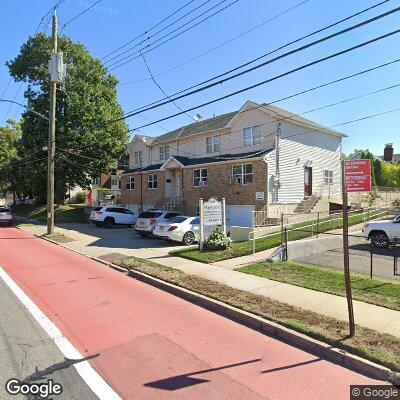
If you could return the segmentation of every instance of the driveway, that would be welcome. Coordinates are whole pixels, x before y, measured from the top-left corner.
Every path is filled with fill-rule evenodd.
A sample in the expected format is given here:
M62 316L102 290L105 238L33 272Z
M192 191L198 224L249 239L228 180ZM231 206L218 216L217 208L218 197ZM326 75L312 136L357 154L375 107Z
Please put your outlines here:
M123 227L116 227L112 229L99 228L91 224L69 223L67 224L61 224L56 227L55 232L66 236L70 240L65 246L91 256L98 257L112 252L149 259L168 256L169 251L186 247L179 244L149 237L145 238L136 233L133 228ZM47 227L40 225L27 225L23 228L31 233L40 234L45 233Z

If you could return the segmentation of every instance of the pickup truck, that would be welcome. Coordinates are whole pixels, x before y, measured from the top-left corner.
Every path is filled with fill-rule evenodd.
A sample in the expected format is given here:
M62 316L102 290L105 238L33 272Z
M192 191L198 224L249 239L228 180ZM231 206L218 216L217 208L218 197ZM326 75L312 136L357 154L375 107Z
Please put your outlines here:
M400 215L397 215L394 219L390 220L371 221L365 224L362 230L362 234L365 239L370 240L372 244L378 247L385 247L389 245L395 241L395 238L399 240L400 244Z

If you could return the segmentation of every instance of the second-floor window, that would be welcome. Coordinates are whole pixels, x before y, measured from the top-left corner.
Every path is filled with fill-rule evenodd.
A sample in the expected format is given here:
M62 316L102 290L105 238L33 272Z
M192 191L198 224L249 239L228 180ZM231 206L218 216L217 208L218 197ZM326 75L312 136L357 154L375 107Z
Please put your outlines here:
M207 153L211 153L220 152L220 146L221 136L219 135L215 135L217 136L207 137L206 140L206 149Z
M194 177L194 186L197 187L202 187L207 186L208 181L207 178L207 169L202 168L200 169L196 169L193 171Z
M100 184L100 178L98 177L96 177L92 179L92 186L99 186Z
M151 189L156 189L157 187L157 174L149 174L148 177L148 188Z
M131 176L126 178L126 189L129 190L134 190L135 182L135 181L134 177Z
M169 146L162 146L164 147L160 147L159 152L160 160L164 161L168 159L169 157Z
M242 184L248 184L253 182L253 175L252 164L244 164L240 165L236 165L232 167L232 177L233 183Z
M111 186L114 187L119 187L119 178L116 176L111 176Z
M245 147L253 146L261 144L261 126L259 125L243 129L243 142Z
M141 150L137 151L135 151L134 154L134 163L137 165L141 166L143 163L143 154Z

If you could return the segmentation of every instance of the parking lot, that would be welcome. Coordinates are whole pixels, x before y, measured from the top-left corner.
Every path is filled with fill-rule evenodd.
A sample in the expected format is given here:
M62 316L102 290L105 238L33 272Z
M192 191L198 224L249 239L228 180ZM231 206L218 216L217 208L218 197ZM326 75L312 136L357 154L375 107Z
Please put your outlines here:
M400 280L400 276L394 276L394 258L397 254L400 263L400 246L396 249L392 247L386 248L378 248L373 246L363 238L354 235L349 237L350 270L353 272L369 275L371 267L371 261L372 259L373 276L390 279L395 279ZM321 252L310 251L308 255L297 259L299 262L343 270L343 250L341 246ZM304 246L307 246L307 242L304 240ZM399 274L400 272L400 264L399 266Z
M170 251L184 247L180 244L150 237L143 237L136 233L133 228L129 228L123 226L110 229L96 227L92 224L69 223L57 225L55 232L58 234L62 234L69 239L66 246L74 250L81 251L85 250L85 253L91 256L98 257L113 252L133 256L147 258L153 258L167 256ZM42 225L33 225L28 227L31 233L40 234L45 233L46 227Z

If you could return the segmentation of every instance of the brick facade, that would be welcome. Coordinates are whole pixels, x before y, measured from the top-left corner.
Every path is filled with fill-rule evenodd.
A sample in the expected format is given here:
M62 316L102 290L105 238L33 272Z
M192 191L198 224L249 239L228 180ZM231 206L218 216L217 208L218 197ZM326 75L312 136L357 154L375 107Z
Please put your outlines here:
M268 177L267 164L261 160L253 160L248 162L240 161L236 163L211 164L201 167L207 169L207 186L203 188L195 187L193 178L194 170L200 167L186 168L182 168L182 191L184 200L178 209L183 212L194 216L199 198L207 199L211 197L219 199L225 197L227 205L254 205L256 210L262 209L267 202L268 184ZM148 189L148 177L149 173L135 173L129 176L135 177L135 189L131 190L126 190L126 180L127 176L122 176L122 204L136 205L145 204L160 207L170 200L165 197L165 172L161 171L157 171L158 185L157 189ZM241 164L252 164L253 172L253 182L245 185L231 183L232 171L232 166ZM264 200L256 200L256 192L264 192Z

